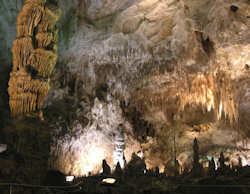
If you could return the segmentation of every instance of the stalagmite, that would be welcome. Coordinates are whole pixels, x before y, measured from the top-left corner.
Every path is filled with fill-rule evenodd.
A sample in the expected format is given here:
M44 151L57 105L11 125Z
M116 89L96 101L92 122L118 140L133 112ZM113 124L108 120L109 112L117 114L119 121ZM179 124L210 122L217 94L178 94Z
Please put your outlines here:
M115 144L114 151L114 165L115 167L119 164L121 168L124 168L125 164L124 153L125 145L125 141L124 139L123 128L121 124L118 128L117 133L115 136L114 143Z
M24 115L28 116L31 114L42 118L41 110L43 102L47 95L49 90L49 77L51 74L56 63L57 55L56 43L58 38L58 32L56 24L60 16L60 11L56 5L54 0L52 3L50 0L27 0L17 18L17 38L13 43L13 68L10 74L9 86L8 90L9 96L9 103L12 116Z

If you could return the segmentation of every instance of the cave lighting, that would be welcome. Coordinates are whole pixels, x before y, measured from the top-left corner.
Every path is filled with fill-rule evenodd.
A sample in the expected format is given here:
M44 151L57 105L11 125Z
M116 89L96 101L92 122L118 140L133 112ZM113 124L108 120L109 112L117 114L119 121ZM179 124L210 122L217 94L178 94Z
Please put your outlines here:
M0 153L1 153L7 150L7 145L5 144L0 144Z
M102 183L107 184L115 184L116 183L116 179L112 178L106 178L102 180Z
M66 182L73 182L74 178L74 176L66 176Z

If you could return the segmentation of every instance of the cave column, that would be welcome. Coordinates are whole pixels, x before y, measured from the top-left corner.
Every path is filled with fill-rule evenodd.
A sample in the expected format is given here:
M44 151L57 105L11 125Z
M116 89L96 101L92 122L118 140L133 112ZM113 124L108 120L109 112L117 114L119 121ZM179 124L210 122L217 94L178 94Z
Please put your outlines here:
M57 49L56 45L58 38L57 22L60 16L60 10L57 4L57 0L26 0L17 18L17 37L13 43L13 67L10 76L8 92L9 94L9 103L12 116L18 116L22 115L39 117L43 119L42 110L41 112L43 102L48 94L50 87L50 76L53 70L57 60Z
M123 127L124 126L120 125L118 127L117 133L115 134L114 141L114 167L116 167L119 162L121 168L123 169L125 165L124 148L125 150L125 140L123 131Z

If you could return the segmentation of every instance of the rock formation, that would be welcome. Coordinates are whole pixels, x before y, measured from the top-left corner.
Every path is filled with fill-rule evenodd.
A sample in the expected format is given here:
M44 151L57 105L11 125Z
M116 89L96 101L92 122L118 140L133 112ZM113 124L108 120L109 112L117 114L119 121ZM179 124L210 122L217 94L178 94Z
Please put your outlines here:
M103 158L113 167L114 135L119 124L125 124L124 131L126 147L123 153L129 163L132 151L142 150L148 168L153 169L158 166L162 172L167 164L173 164L174 151L182 169L188 172L192 167L192 148L194 136L199 139L200 162L211 160L212 155L217 163L221 150L226 154L231 155L237 160L236 153L242 158L243 166L250 163L250 67L250 5L248 0L178 0L70 0L60 0L57 5L62 9L62 16L59 22L59 30L58 65L50 79L51 89L44 103L49 126L54 126L54 122L59 123L53 129L53 142L50 155L51 167L59 170L66 174L80 176L99 172ZM54 31L43 29L47 20L42 20L46 7L54 12L52 0L43 5L41 1L26 1L23 9L26 13L30 9L28 5L32 3L32 17L20 17L18 21L18 39L14 41L13 57L15 61L10 82L10 103L13 115L22 114L31 110L39 111L49 86L47 78L55 61L53 46L56 38ZM15 31L13 26L21 1L15 6L15 1L1 0L0 9L3 13L0 17L0 40L4 40L0 47L0 59L4 59L4 65L10 56L6 56L13 35ZM1 77L0 91L6 91L5 78ZM22 22L23 19L31 28L26 29ZM0 106L6 102L8 98L2 98ZM6 72L1 65L1 72ZM110 102L108 95L113 97ZM177 140L173 143L173 136ZM133 141L129 142L128 137ZM16 12L12 11L16 7Z
M57 49L56 44L58 37L58 33L56 25L60 15L60 10L58 9L56 1L46 0L27 0L23 6L22 9L17 18L17 37L13 44L13 67L10 76L8 92L9 94L9 103L12 116L23 115L27 116L31 113L34 113L42 119L43 119L41 110L44 100L48 93L50 86L50 76L57 60Z
M208 111L214 110L217 119L221 119L223 113L230 120L231 124L238 121L238 103L235 83L230 79L230 75L222 71L216 71L212 74L198 72L197 74L189 76L183 79L186 81L181 82L180 88L178 94L180 98L180 105L182 112L187 104L194 105L200 105L204 107Z
M114 163L115 167L119 162L119 166L123 169L125 166L125 158L124 154L125 146L125 140L123 132L123 127L124 126L120 125L117 130L117 133L115 134L114 141Z
M84 116L88 117L89 122L85 125L79 120L74 121L71 125L66 123L64 119L60 121L55 125L55 133L52 140L50 157L49 162L52 169L57 169L66 174L72 174L78 177L85 175L99 173L102 169L102 161L105 160L109 165L111 169L115 169L116 163L113 163L121 161L124 166L123 156L129 162L131 159L132 153L137 153L140 149L140 145L130 132L130 127L128 123L124 118L120 106L119 101L112 99L107 103L99 100L96 97L90 114L86 115L83 113L79 118ZM119 150L117 150L117 146L119 146ZM126 143L126 148L124 144L124 143Z
M111 173L111 169L109 165L107 164L106 160L103 160L102 165L102 174L105 176L109 176Z
M250 48L249 39L249 11L250 6L248 1L224 0L213 1L187 0L183 1L167 0L106 0L88 1L81 0L70 3L65 1L61 4L64 8L63 17L68 28L62 25L62 32L68 35L63 37L66 44L61 44L60 63L53 81L53 90L47 101L51 104L60 100L73 98L76 106L82 106L85 111L89 105L93 109L94 100L85 100L87 95L93 99L98 98L102 104L110 104L105 96L110 95L119 102L123 113L122 117L130 123L135 138L141 143L147 168L159 167L161 172L167 162L173 159L173 133L176 137L176 158L183 153L192 158L189 153L192 148L194 136L198 138L201 143L199 149L201 156L215 146L222 147L230 146L235 148L242 138L249 142L249 109L250 105L249 84L249 72L247 64L249 65ZM61 161L69 161L64 144L74 145L74 141L66 140L57 149L63 152L55 151ZM104 128L99 123L99 127L93 127L93 131L87 126L84 133L102 133ZM187 160L179 162L190 171L192 162ZM97 117L93 122L106 123L101 117ZM54 167L66 172L70 171L59 165ZM116 122L113 118L108 125L116 126ZM236 12L231 10L232 5L239 7ZM86 150L89 145L82 145L82 150ZM76 176L85 172L75 172ZM104 158L100 157L98 166ZM94 120L90 118L90 127ZM95 145L95 148L100 146L101 148L105 145ZM93 113L86 111L86 115ZM218 160L217 153L214 160ZM69 23L68 16L72 18ZM110 119L115 116L109 115ZM111 129L115 131L115 127Z

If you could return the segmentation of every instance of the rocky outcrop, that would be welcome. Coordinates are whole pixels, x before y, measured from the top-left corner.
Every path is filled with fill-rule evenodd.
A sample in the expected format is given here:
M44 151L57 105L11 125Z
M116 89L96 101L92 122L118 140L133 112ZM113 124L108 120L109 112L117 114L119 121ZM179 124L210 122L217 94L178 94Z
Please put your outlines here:
M56 45L58 34L56 27L56 24L60 15L60 11L54 1L38 0L33 1L27 0L17 18L17 38L13 43L13 66L12 71L10 74L9 87L8 92L10 97L9 102L11 112L13 116L22 115L27 115L30 113L39 113L40 118L43 119L41 109L43 102L49 91L49 78L56 63L57 57L57 49Z

